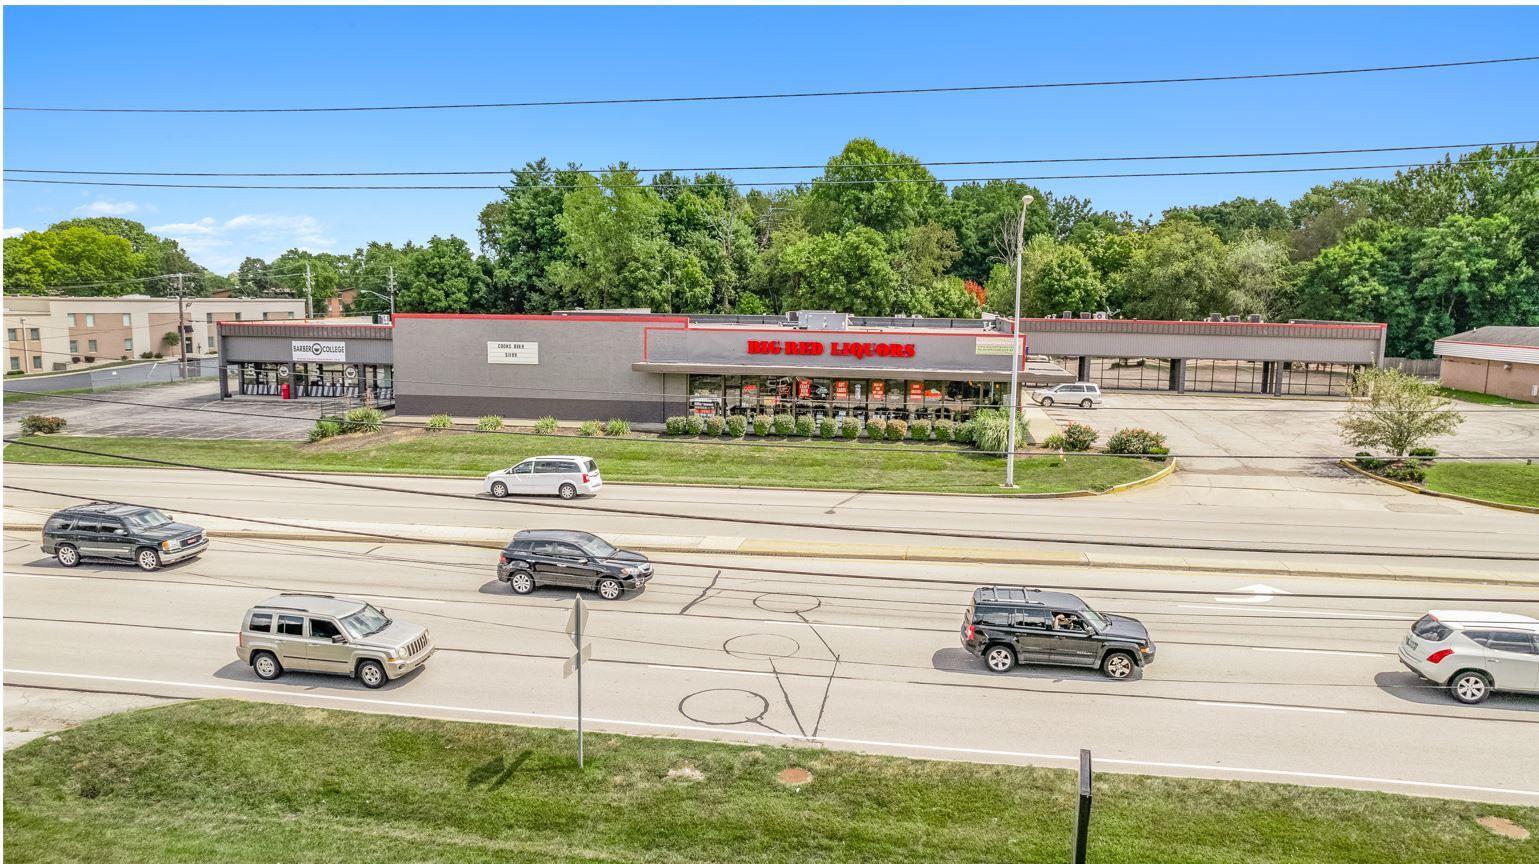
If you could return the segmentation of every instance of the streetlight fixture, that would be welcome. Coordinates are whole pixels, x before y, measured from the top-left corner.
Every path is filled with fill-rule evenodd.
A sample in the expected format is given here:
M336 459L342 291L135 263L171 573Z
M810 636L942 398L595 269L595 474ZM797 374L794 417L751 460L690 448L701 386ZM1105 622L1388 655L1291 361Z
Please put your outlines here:
M1028 206L1033 200L1033 196L1025 194L1022 198L1022 209L1018 225L1014 309L1011 331L1012 339L1012 362L1010 384L1007 444L1007 461L1004 488L1016 488L1014 481L1014 466L1016 446L1016 431L1019 420L1019 389L1018 378L1021 361L1021 341L1020 337L1022 266L1025 224Z

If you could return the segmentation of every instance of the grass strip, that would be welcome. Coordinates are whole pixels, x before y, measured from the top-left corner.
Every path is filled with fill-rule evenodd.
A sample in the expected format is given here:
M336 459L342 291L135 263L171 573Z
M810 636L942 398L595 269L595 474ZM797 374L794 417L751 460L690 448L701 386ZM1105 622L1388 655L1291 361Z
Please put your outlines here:
M1426 469L1426 486L1432 490L1501 503L1535 507L1539 507L1539 464L1439 462Z
M175 439L171 438L58 436L35 439L43 444L226 468L477 476L513 465L527 457L560 452L588 455L598 461L603 477L610 482L659 482L710 485L1005 494L1100 490L1149 476L1163 466L1146 460L1100 457L1032 457L1016 459L1016 490L1001 490L1005 459L947 446L911 442L853 449L819 441L800 447L701 445L642 439L543 437L521 435L428 433L421 430L397 430L377 436L343 436L316 442ZM128 460L12 445L4 448L6 462L44 464L134 465Z

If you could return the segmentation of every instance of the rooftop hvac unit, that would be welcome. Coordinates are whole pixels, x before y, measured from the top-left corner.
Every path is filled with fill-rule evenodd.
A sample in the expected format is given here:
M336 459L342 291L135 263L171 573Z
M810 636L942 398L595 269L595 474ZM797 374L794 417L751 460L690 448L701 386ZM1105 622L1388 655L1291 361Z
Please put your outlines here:
M1237 323L1241 320L1239 315L1229 315L1225 320L1229 323Z
M1058 318L1058 315L1055 313L1049 313L1045 318L1054 320Z
M1246 320L1250 323L1262 323L1262 316L1259 314L1249 314Z
M796 316L798 328L809 330L847 330L850 325L850 314L830 311L799 311Z
M1072 311L1065 310L1062 314L1061 317L1065 319L1073 319L1075 316Z
M1219 322L1223 321L1223 314L1214 312L1209 314L1208 321L1213 322Z
M1102 311L1096 311L1093 316L1095 320L1107 320L1108 316L1106 312Z
M1092 317L1092 313L1088 312L1080 312L1078 317L1082 320L1090 320Z

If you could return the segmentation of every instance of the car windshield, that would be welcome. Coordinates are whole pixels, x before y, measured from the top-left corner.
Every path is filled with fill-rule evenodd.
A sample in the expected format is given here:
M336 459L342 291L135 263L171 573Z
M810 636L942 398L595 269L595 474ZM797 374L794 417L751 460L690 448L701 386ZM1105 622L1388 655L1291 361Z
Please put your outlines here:
M1105 617L1091 609L1086 608L1079 611L1080 613L1097 631L1106 629L1110 624Z
M148 529L172 523L172 519L161 511L151 509L127 515L122 517L129 527L138 530Z
M365 604L362 609L342 619L341 623L353 639L362 639L381 631L387 627L392 622L384 613L371 605Z
M599 558L608 558L615 554L618 550L610 544L598 537L588 537L575 541L581 550L591 556Z

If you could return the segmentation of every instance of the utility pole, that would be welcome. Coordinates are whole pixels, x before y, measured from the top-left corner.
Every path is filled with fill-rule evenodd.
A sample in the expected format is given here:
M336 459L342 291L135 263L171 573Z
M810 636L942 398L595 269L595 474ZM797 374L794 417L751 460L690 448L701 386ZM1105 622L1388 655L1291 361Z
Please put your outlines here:
M396 290L393 264L388 267L388 287L389 313L392 324L394 323L395 309L395 294Z
M186 343L187 338L185 326L184 297L183 274L176 273L175 280L178 302L178 312L177 337L180 350L180 370L181 378L185 381L187 377Z
M1022 207L1016 243L1016 275L1014 313L1011 330L1012 342L1012 363L1010 383L1008 428L1007 435L1007 460L1005 488L1015 488L1014 477L1014 466L1016 446L1016 432L1019 421L1019 391L1018 376L1021 363L1021 337L1020 332L1022 269L1022 262L1024 239L1024 226L1029 205L1033 199L1032 195L1022 197Z
M307 306L306 309L306 320L308 321L313 315L312 296L313 282L312 273L308 260L305 264L305 281Z

